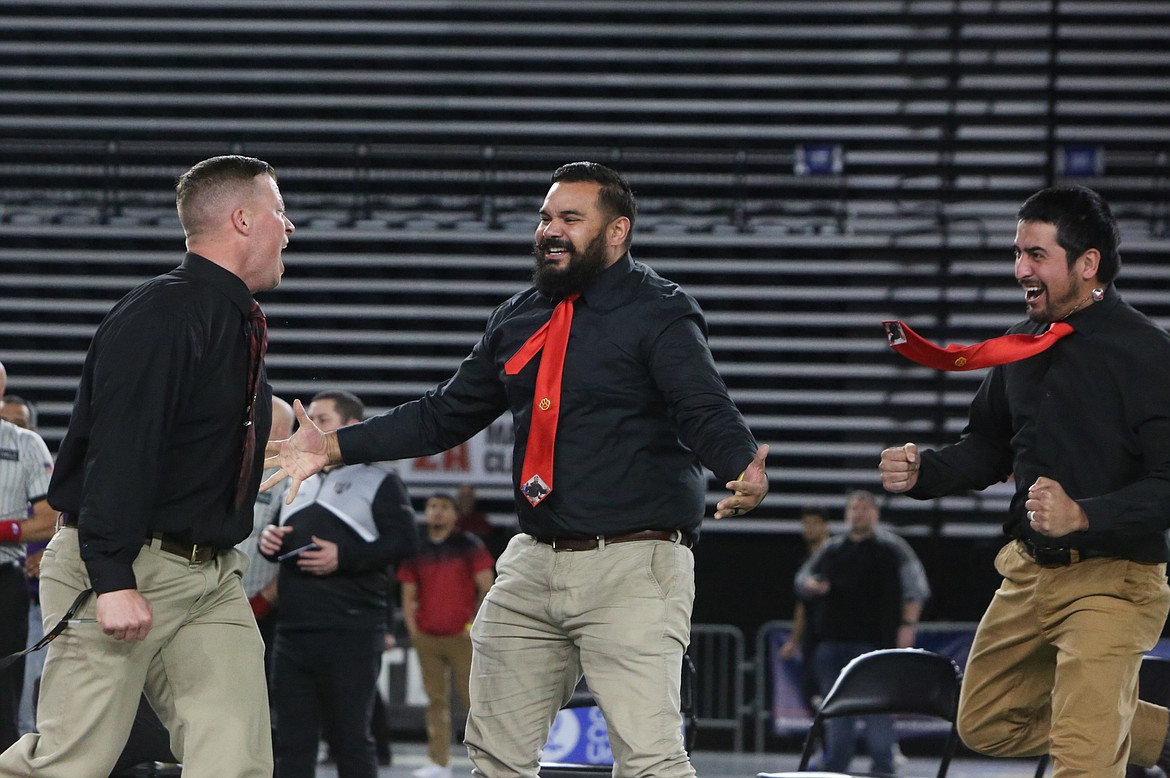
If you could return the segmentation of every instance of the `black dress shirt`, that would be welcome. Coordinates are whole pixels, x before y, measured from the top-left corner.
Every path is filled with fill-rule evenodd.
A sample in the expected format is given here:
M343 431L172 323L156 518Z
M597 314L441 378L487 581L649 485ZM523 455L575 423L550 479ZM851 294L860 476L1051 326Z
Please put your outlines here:
M149 533L163 532L193 543L229 548L250 535L252 527L252 499L237 512L233 506L248 410L247 381L248 339L246 320L254 300L238 276L200 256L188 252L181 266L136 288L115 305L98 328L86 356L76 401L49 490L50 505L78 517L81 552L95 590L99 593L136 587L132 564ZM271 391L262 365L255 418L257 446L250 493L258 489L271 421Z
M903 598L900 576L900 564L896 548L875 535L859 540L845 535L839 540L834 538L812 562L810 573L829 584L830 588L826 594L811 598L815 605L811 613L814 619L810 629L818 641L848 641L867 642L883 647L895 647L897 630L901 622Z
M958 444L922 454L919 480L909 496L929 498L969 489L980 489L1014 475L1016 488L1004 528L1011 537L1031 540L1041 546L1073 546L1146 563L1168 560L1165 531L1170 524L1170 335L1126 303L1111 286L1101 300L1066 318L1075 331L1039 355L990 370L971 405L968 424ZM1027 490L1041 475L1054 480L1086 511L1090 529L1051 539L1033 532L1026 517ZM1025 322L1012 327L1011 333L1040 334L1048 325Z
M588 537L649 529L697 529L703 515L706 484L700 461L724 481L737 478L754 457L756 444L719 375L706 342L706 326L699 305L682 290L627 254L603 272L577 302L566 354L555 454L555 479L553 493L534 507L517 491L515 495L521 530L536 535ZM551 315L556 302L530 287L494 310L484 335L450 380L421 398L336 433L346 462L387 460L435 454L463 442L510 409L514 417L513 486L518 480L527 440L539 355L515 376L505 375L504 364Z

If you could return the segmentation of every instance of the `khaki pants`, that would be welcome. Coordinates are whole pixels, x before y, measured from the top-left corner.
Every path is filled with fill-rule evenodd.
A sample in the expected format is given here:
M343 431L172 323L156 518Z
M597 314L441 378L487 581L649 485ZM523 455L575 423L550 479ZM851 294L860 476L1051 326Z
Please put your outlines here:
M1015 540L1000 550L995 565L1004 579L980 622L968 661L960 699L959 728L964 742L975 751L998 756L1052 755L1054 778L1122 778L1128 760L1148 767L1158 758L1167 730L1167 709L1137 701L1137 679L1142 655L1155 646L1165 622L1170 601L1165 564L1144 564L1113 558L1093 558L1064 567L1042 569Z
M124 746L143 690L170 733L172 752L184 763L184 778L271 778L273 768L262 643L239 579L247 557L230 549L211 562L191 566L180 557L158 550L156 542L142 549L133 565L140 593L152 604L153 626L145 641L129 643L106 637L96 623L71 624L48 648L38 707L38 733L25 735L0 757L0 775L4 778L106 778ZM43 555L41 593L45 624L54 626L80 591L90 585L79 553L76 529L59 529ZM74 618L94 618L97 609L93 596Z
M558 552L525 534L515 536L497 563L498 576L477 615L472 630L471 706L465 738L476 776L489 778L536 777L539 754L558 709L568 700L583 670L607 724L617 777L689 778L695 774L684 748L679 694L682 656L688 644L694 591L693 556L688 548L668 541L641 541L611 544L592 551Z
M426 721L430 760L436 764L445 765L449 762L451 739L451 720L450 701L452 685L465 710L469 709L469 682L472 652L470 636L465 632L457 635L441 636L416 633L413 645L419 660L424 688L428 698Z

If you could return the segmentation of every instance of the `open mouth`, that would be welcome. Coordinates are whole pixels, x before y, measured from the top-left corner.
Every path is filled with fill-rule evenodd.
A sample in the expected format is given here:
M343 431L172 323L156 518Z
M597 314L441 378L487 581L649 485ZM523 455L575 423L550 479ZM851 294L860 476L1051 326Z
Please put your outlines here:
M1027 285L1023 287L1025 294L1025 303L1034 303L1043 295L1044 291L1042 287L1038 285Z
M556 263L567 257L570 253L568 247L558 244L546 244L541 247L542 253L546 261Z

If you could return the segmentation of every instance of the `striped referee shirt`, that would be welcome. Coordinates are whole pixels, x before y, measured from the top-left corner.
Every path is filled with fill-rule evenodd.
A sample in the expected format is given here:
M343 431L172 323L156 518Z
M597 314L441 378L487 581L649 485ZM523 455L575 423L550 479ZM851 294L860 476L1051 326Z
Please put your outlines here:
M52 458L46 445L38 434L0 419L0 520L23 520L29 518L30 505L45 498L53 468ZM0 545L0 564L22 561L24 556L24 543L6 543Z

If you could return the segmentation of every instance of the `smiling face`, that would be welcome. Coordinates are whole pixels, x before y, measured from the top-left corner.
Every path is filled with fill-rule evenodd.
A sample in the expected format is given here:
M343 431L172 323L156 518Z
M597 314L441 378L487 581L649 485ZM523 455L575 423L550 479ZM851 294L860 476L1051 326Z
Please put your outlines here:
M625 217L612 217L598 205L599 184L592 182L557 182L550 188L540 212L540 221L534 236L534 284L544 295L555 296L583 292L603 269L613 264L624 252L624 244L629 222Z
M1099 255L1096 249L1089 249L1070 266L1066 252L1057 241L1057 225L1036 221L1018 221L1014 247L1016 280L1024 290L1024 300L1029 320L1039 323L1049 323L1061 320L1080 308L1092 303L1092 290L1097 281L1096 274Z

